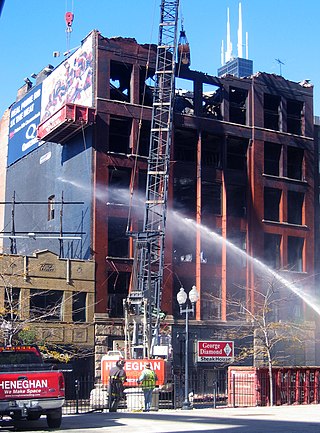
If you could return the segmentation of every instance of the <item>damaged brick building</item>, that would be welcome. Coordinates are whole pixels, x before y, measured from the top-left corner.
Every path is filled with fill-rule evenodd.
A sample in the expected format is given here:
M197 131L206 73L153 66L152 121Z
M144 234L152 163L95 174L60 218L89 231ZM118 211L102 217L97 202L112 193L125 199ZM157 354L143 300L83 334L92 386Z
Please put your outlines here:
M310 293L314 294L315 251L318 157L317 142L314 138L313 107L313 88L307 83L295 83L275 74L257 73L244 79L226 75L220 78L177 65L176 93L170 169L162 310L167 314L162 324L163 337L171 338L177 369L181 355L181 337L184 323L180 315L176 295L182 285L188 291L195 284L200 294L195 318L191 320L191 339L227 339L229 329L239 322L238 310L241 303L249 306L254 304L255 290L263 280L270 281L274 276L248 258L245 253L280 271L286 281L307 281ZM64 241L64 255L71 258L94 259L96 265L95 286L96 358L123 340L123 302L129 291L134 244L127 231L138 231L142 223L151 116L153 78L155 73L156 47L138 44L133 38L106 38L94 30L83 42L87 43L85 63L86 81L92 95L87 100L85 114L73 114L72 122L62 122L61 116L50 133L44 134L44 142L28 153L13 158L7 169L6 200L10 200L14 192L30 201L40 197L49 200L52 206L63 190L64 200L84 202L65 211L64 230L81 235L81 240ZM30 220L36 220L39 230L61 230L59 217L50 218L30 208L31 217L28 221L16 211L15 224L21 231L30 232ZM289 317L298 320L313 316L301 298L294 297L279 314L279 320ZM32 254L35 248L49 248L45 240L27 240L17 240L17 253ZM307 347L300 363L317 363L315 347ZM9 207L5 217L5 226L11 223ZM239 299L238 308L229 302L230 297ZM54 72L41 83L43 95L47 80L54 76ZM52 244L49 249L60 254L59 245ZM59 68L69 69L68 58ZM74 127L81 116L81 127Z

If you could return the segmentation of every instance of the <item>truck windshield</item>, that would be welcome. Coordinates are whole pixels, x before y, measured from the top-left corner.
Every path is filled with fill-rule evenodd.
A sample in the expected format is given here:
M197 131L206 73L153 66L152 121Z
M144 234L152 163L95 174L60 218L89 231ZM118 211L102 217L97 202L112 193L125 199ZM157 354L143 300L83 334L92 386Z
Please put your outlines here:
M1 352L0 361L0 365L17 364L38 364L42 363L41 357L39 356L34 352L3 352L5 351Z

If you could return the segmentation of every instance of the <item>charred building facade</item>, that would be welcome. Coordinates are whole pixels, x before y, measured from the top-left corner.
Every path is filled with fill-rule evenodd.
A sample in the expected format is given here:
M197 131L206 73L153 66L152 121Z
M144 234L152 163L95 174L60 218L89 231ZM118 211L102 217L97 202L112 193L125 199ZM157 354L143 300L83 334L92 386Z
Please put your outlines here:
M212 76L186 68L177 68L177 74L169 184L167 225L162 303L161 307L166 316L162 324L162 338L172 340L173 354L180 354L183 325L176 296L182 285L187 291L196 284L200 297L190 331L193 340L224 340L230 338L229 330L247 318L243 310L254 305L257 292L262 285L273 284L276 275L280 275L281 290L287 290L286 300L277 311L277 320L313 320L312 311L290 286L296 283L310 294L314 294L315 254L315 213L318 154L313 122L313 88L287 80L274 74L258 73L246 78ZM14 245L18 254L31 254L37 249L47 249L64 257L95 260L95 312L97 357L123 340L123 301L129 292L134 243L128 232L138 231L142 225L151 118L152 92L157 47L138 44L134 39L104 38L94 30L84 41L80 49L51 73L40 85L31 89L24 98L32 96L34 107L41 98L40 141L24 145L14 134L10 136L5 200L47 201L47 206L15 208L14 233L42 232L63 233L82 238L58 240L16 238ZM314 346L309 345L299 352L299 363L316 363ZM11 108L10 129L14 129L22 109L21 100ZM8 205L4 225L12 230L12 206ZM6 249L12 251L12 239L4 241Z

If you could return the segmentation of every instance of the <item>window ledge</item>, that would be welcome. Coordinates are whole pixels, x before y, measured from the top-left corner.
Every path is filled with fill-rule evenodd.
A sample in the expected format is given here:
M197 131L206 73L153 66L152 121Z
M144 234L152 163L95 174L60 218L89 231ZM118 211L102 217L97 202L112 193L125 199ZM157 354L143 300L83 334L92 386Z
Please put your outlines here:
M308 183L306 179L300 179L290 178L282 176L278 176L265 173L262 173L262 176L265 177L271 178L276 180L281 181L291 182L303 184L307 185Z
M275 221L264 219L262 219L262 223L265 223L275 225L290 227L295 228L306 230L308 230L308 226L306 225L302 225L285 222Z

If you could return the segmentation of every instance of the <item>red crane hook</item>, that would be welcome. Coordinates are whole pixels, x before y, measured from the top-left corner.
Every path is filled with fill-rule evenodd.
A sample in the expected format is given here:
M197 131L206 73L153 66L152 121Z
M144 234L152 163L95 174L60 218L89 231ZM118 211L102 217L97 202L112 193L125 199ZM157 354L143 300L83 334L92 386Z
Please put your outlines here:
M67 27L71 27L73 22L74 16L75 15L71 12L66 12L65 17L65 22L66 20Z

